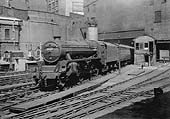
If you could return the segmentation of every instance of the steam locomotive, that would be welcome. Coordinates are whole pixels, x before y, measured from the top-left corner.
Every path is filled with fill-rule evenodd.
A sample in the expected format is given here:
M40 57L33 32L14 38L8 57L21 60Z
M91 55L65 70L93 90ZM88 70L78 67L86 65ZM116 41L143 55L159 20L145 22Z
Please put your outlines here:
M85 41L49 41L43 44L41 50L43 61L44 62L39 69L39 78L44 80L45 84L44 87L57 87L58 81L62 82L63 84L66 83L62 75L62 72L66 71L68 64L72 62L76 62L78 65L78 69L79 79L82 80L86 79L86 78L90 79L90 77L94 75L103 74L109 71L111 71L118 67L118 61L120 61L122 66L123 65L133 62L132 61L132 56L133 48L129 46L118 44L113 44L101 41L87 40L83 40ZM66 57L66 56L68 52L72 60L67 60Z

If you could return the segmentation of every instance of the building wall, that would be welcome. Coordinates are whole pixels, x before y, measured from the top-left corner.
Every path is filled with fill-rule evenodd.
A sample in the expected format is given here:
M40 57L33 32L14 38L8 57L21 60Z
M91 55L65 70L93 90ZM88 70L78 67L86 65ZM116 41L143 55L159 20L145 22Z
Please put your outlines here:
M1 20L0 23L0 57L3 56L5 51L15 50L19 50L20 49L19 45L20 39L20 27L19 25L15 25L11 24L12 22L11 20L9 24L9 19L8 21L4 20ZM6 23L8 24L5 24ZM6 34L8 35L5 35Z
M74 13L70 13L70 16L72 20L71 21L68 26L68 36L70 40L84 40L87 38L85 37L84 36L85 31L86 32L85 29L86 31L86 27L85 24L84 24L86 20L84 16L79 14Z
M170 1L166 0L166 2L162 2L165 0L154 0L154 1L152 5L148 5L148 10L146 20L146 29L147 33L155 38L159 41L160 40L169 40L170 38L170 11L169 13L170 9ZM157 23L155 20L156 20L155 16L156 12L155 14L156 11L160 11L161 13L160 19L161 21ZM158 16L159 18L159 15Z
M47 0L47 11L49 12L58 13L59 11L59 0Z
M161 59L162 54L160 53L169 52L168 57L170 56L170 1L168 0L113 0L84 0L85 3L84 8L86 18L89 20L92 18L94 19L95 18L98 24L99 32L99 38L105 39L107 41L112 42L120 40L122 40L130 43L129 40L131 40L137 37L136 35L132 35L138 33L135 31L140 31L140 29L144 29L143 33L138 34L138 36L145 35L151 36L155 39L156 45L157 59ZM128 38L131 34L131 38L128 39ZM134 30L134 33L130 32Z
M69 14L67 10L68 9L66 5L67 5L66 2L67 4L67 0L59 0L59 13L58 11L59 14L69 16Z
M54 37L61 37L60 41L61 40L65 40L67 39L66 32L67 28L66 27L70 20L70 18L68 17L55 14L47 13L49 12L44 12L28 11L28 13L29 19L25 21L22 27L21 38L21 42L22 46L21 46L26 53L28 53L28 51L37 49L38 46L40 46L40 42L42 44L47 41L52 40L54 40Z
M147 63L147 65L154 65L156 61L156 51L155 42L153 38L148 36L141 36L135 39L134 40L134 45L135 43L134 48L135 48L134 51L134 63L137 64L143 65Z
M69 12L67 7L70 6L66 4L70 4L70 0L47 0L47 2L48 12L55 13L57 13L63 15L69 16Z
M33 51L35 51L40 44L41 43L42 44L47 41L52 40L56 40L53 38L60 37L62 38L59 40L68 40L73 39L80 40L82 37L79 31L79 33L74 32L80 30L80 24L76 18L75 16L70 17L62 15L55 14L47 12L32 10L21 10L13 8L12 9L5 7L0 6L0 15L3 16L14 17L18 18L23 19L23 23L21 27L20 44L19 42L21 50L24 51L25 55L26 55L30 54L28 52L32 50ZM80 16L79 20L82 21L80 18L84 17L80 15L79 18Z
M145 5L148 0L96 0L84 0L84 9L85 15L87 18L88 19L92 19L90 18L95 17L98 24L99 32L99 33L103 32L118 31L124 30L141 29L145 27Z
M84 0L72 0L71 11L71 12L79 14L84 15L84 11L83 13L84 7L83 9L84 4Z
M14 8L10 8L5 6L0 6L0 16L13 17L18 18L23 20L27 20L28 16L28 11L27 10L23 10Z
M50 12L57 13L63 15L69 16L71 12L83 15L83 0L47 0L48 11Z
M59 37L60 37L60 40L82 40L82 37L80 33L80 22L81 20L76 20L73 16L73 18L71 17L54 14L43 12L41 12L29 11L28 16L29 14L29 20L25 21L24 22L22 27L21 36L21 46L25 53L26 52L28 55L28 51L32 50L35 51L40 44L40 43L42 44L47 41L54 40ZM81 17L79 18L81 19Z
M146 25L145 29L148 35L153 36L151 37L155 38L157 47L157 59L162 59L163 54L164 55L168 57L170 56L170 1L166 0L153 0L152 3L153 4L148 4L147 9L147 11L146 16L147 14L146 21ZM163 51L165 52L169 52L169 55L168 53L164 54ZM157 12L160 12L158 15Z
M84 4L83 3L83 0L59 0L63 2L59 2L62 4L60 4L61 8L60 6L61 9L65 7L65 15L68 16L69 16L71 12L83 15L83 13L82 12L78 12L74 11L75 6L76 8L76 10L82 11L83 7L83 6L82 4L82 6L78 7L74 5L79 5L79 3L80 3Z
M26 10L28 9L33 10L43 11L47 11L47 4L46 0L1 0L0 5L0 6L4 6L14 8Z
M104 0L106 1L100 0L84 0L84 7L85 15L87 19L92 19L90 18L95 17L98 24L99 32L99 33L103 33L121 31L127 31L137 29L145 29L145 33L149 35L154 37L157 40L169 40L170 38L170 11L170 1L166 0L139 0L141 1L133 0ZM160 11L161 13L161 22L157 23L156 24L155 17L156 11ZM156 16L159 17L159 15Z
M77 5L80 7L74 6L75 9L79 11L83 11L83 0L1 0L0 2L0 6L4 6L14 8L26 10L28 9L31 10L46 11L54 13L60 13L58 14L69 16L70 14L70 12L74 12L79 14L83 14L84 13L80 12L73 11L73 3L76 3L75 5ZM81 5L77 3L82 3Z

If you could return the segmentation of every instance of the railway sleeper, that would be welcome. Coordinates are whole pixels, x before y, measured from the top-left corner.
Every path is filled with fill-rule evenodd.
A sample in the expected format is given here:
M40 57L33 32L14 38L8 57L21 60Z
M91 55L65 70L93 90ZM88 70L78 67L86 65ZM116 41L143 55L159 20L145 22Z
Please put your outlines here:
M109 107L111 107L114 106L115 104L119 104L128 100L131 100L132 99L145 94L146 92L143 91L143 92L137 93L137 94L133 94L134 95L126 96L127 97L121 98L121 99L117 101L101 107L99 107L98 109L95 109L88 112L87 112L87 114L91 114ZM147 92L149 92L147 91ZM81 114L82 115L82 114ZM78 115L77 116L78 116Z

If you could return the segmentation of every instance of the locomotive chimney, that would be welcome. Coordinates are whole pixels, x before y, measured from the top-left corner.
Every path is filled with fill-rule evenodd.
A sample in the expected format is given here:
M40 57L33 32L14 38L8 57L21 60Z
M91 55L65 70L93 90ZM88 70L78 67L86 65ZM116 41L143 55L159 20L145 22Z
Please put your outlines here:
M89 40L93 40L98 41L98 32L97 23L95 19L96 18L90 18L92 19L88 21L88 25L87 34L87 39Z

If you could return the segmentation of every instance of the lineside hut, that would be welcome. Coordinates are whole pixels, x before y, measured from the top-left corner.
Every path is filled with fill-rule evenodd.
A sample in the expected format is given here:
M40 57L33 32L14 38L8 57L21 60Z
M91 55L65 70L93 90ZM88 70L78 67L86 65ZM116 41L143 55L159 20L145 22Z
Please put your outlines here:
M141 36L133 40L134 42L135 49L134 56L134 64L140 65L144 65L147 66L145 65L151 66L155 64L156 60L156 48L155 41L152 37L146 36Z

